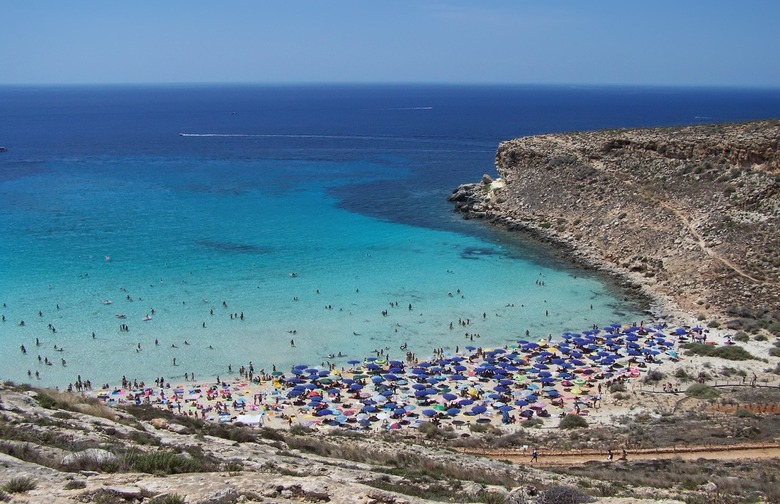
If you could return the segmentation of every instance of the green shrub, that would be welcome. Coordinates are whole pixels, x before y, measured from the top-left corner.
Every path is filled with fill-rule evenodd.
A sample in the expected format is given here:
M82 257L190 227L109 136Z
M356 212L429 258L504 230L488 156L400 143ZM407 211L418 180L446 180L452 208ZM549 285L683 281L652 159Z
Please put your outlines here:
M200 460L193 458L187 457L181 454L167 451L160 451L151 453L137 452L131 452L125 455L125 461L129 468L134 471L152 474L174 474L194 472L200 472L204 470L204 467Z
M772 356L776 357L780 357L780 348L776 347L769 349L769 355Z
M540 418L530 418L528 419L523 421L520 425L524 428L529 428L542 427L544 423L544 421Z
M698 343L690 343L683 346L689 354L722 358L724 359L738 361L756 359L753 355L748 352L742 347L737 345L725 346L717 346Z
M10 496L2 490L0 490L0 502L7 502L10 500Z
M655 370L650 370L645 376L643 380L645 383L649 383L654 384L659 382L663 380L665 376L661 371Z
M675 372L674 376L681 381L686 382L686 381L690 381L692 379L691 377L684 368L678 368Z
M685 392L687 396L694 398L702 400L710 400L715 399L720 396L720 392L716 389L707 385L698 383L690 386Z
M35 489L37 486L37 482L29 476L19 477L13 478L3 485L2 489L9 493L23 493Z
M735 412L735 416L739 418L753 418L756 416L750 411L746 409L742 408L740 409L739 409Z
M615 383L611 385L609 389L610 393L625 392L626 388L624 384L622 383Z
M708 327L710 328L714 328L716 329L720 327L720 322L716 320L713 320L708 323Z
M749 337L749 336L746 332L742 331L738 331L733 337L732 339L737 342L748 342L750 338Z
M585 418L579 415L570 415L570 414L563 417L560 422L559 427L563 429L587 428L588 424Z

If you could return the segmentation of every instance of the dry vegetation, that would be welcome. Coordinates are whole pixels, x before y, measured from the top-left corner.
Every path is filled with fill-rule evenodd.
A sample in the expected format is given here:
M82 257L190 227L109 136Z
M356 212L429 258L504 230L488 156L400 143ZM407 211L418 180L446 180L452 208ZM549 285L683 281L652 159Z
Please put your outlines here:
M540 503L555 498L587 499L641 494L652 495L662 486L670 497L678 497L692 503L703 502L704 486L715 481L722 503L754 502L757 495L780 500L776 474L780 474L780 462L771 459L760 462L700 460L694 463L673 460L586 464L554 469L560 476L518 465L457 454L452 448L511 449L543 440L546 449L602 449L607 446L631 447L729 444L773 440L780 428L780 415L724 414L712 406L780 400L780 390L743 387L721 388L718 400L704 401L678 394L683 405L675 416L642 414L617 418L617 427L585 427L569 430L552 430L529 426L509 435L488 426L475 426L474 430L443 428L428 423L420 432L387 432L369 437L340 432L320 433L302 427L286 431L217 425L155 409L134 407L123 410L106 410L88 401L64 394L5 387L1 397L16 394L12 406L0 401L0 451L20 460L62 471L63 475L77 475L84 471L105 474L145 473L176 478L192 471L242 478L251 474L254 481L308 481L317 473L334 475L343 470L353 479L358 475L364 492L385 492L428 501L506 503L511 490L513 502ZM81 494L92 499L117 498L90 484L90 479L66 477L56 483L57 488ZM4 476L5 496L15 492L33 493L53 483L34 478L24 483ZM178 434L152 429L148 422L156 418L175 424ZM322 500L318 490L305 490L298 484L301 499ZM165 497L149 492L141 496L142 503ZM244 496L257 498L259 490L246 489ZM207 439L223 439L228 444L202 443Z

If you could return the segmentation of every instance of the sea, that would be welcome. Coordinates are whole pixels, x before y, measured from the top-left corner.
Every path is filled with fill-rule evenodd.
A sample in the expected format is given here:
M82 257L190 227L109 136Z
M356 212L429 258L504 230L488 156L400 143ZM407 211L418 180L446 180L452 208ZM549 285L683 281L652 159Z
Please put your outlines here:
M446 197L461 183L478 182L485 173L495 177L494 156L500 141L528 135L579 130L665 126L780 117L780 90L750 89L609 87L391 85L152 85L130 86L0 87L0 177L0 380L63 388L79 379L116 387L123 379L180 381L194 373L195 381L230 380L242 365L267 372L297 365L348 367L371 355L403 360L409 353L424 359L438 349L449 352L514 344L519 339L540 339L613 323L631 323L646 317L645 306L602 277L576 267L527 238L455 215Z

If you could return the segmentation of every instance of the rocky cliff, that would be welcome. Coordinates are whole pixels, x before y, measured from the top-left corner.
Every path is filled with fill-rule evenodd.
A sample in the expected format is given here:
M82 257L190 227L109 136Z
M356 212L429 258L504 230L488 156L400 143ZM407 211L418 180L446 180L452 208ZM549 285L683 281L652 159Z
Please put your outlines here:
M780 121L771 120L737 124L717 124L667 128L619 130L542 135L501 142L495 157L500 180L484 177L481 183L462 185L449 197L466 217L482 218L507 228L525 231L552 242L580 262L621 275L642 288L673 311L678 308L709 322L730 324L735 329L780 331L780 306L780 193Z

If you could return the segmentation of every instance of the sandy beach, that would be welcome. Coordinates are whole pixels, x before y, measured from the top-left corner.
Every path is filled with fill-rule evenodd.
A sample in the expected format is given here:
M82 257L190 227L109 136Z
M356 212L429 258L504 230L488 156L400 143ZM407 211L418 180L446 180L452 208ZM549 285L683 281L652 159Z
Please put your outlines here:
M582 333L566 333L551 340L523 341L501 348L467 347L457 353L437 352L431 359L419 360L408 354L406 360L386 360L380 356L350 361L350 368L299 365L287 370L259 371L242 367L239 375L219 382L183 381L144 384L128 382L112 390L86 391L109 405L146 404L175 413L220 423L287 428L298 426L319 429L345 429L359 431L414 429L427 422L466 429L475 424L491 425L510 433L524 421L541 419L546 427L555 427L566 414L585 417L589 423L607 425L628 406L616 404L611 392L646 387L674 396L688 387L674 377L674 369L683 366L704 372L706 358L686 358L679 345L694 341L716 346L733 345L729 333L697 327L675 327L653 324L585 329ZM762 373L759 378L747 364L742 381L748 384L768 380Z

